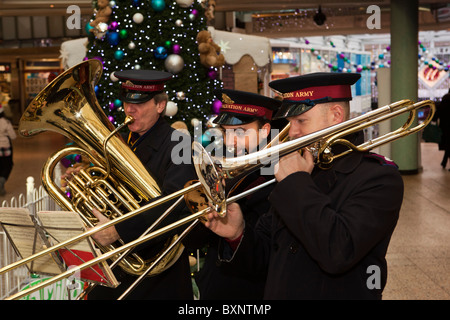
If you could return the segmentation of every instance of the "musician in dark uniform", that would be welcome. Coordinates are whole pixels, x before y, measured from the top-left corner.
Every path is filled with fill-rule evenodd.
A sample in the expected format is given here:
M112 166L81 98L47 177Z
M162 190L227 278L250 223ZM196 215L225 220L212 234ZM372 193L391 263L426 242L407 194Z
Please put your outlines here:
M225 147L229 149L222 156L239 156L261 150L281 128L275 128L271 126L271 118L280 106L281 101L253 93L227 89L215 90L216 96L223 102L219 115L212 121L222 129ZM227 264L222 264L218 258L219 237L206 228L208 240L207 251L204 265L195 277L199 290L201 300L250 299L262 299L265 280L265 271L254 273L241 272L228 268ZM245 209L245 219L247 224L254 226L259 217L268 211L270 205L267 198L274 186L273 184L263 188L252 194L238 201L241 207ZM230 195L240 194L244 191L274 178L272 169L272 175L257 170L244 177L239 177L227 183L227 187ZM283 126L286 122L278 122L275 126Z
M197 179L191 159L176 165L171 157L172 150L179 143L188 143L187 147L179 150L191 150L191 142L190 137L179 138L180 134L174 135L178 138L172 141L173 128L167 123L163 117L168 99L167 95L164 91L164 83L172 77L171 73L157 71L141 70L131 70L115 72L115 76L121 80L121 98L124 104L124 114L134 117L134 122L128 125L129 133L124 136L132 150L138 157L158 184L163 196L182 189L186 182ZM169 268L156 276L148 277L128 295L127 299L193 299L192 284L188 259L188 254L185 249L180 258ZM169 202L98 233L94 234L94 238L102 244L108 244L120 238L126 243L138 238L173 202ZM120 267L116 267L113 271L121 285L115 289L97 286L88 295L88 299L116 299L138 278L123 271ZM152 259L161 251L164 243L168 237L162 236L140 246L136 249L138 255L145 259ZM178 220L187 213L183 200L183 205L169 215L159 227ZM96 213L102 222L106 218Z
M207 226L228 240L236 249L233 256L226 256L223 251L221 258L240 269L257 271L263 265L268 267L264 299L381 299L387 278L387 265L385 257L391 237L398 219L403 196L403 182L396 165L384 157L368 152L353 152L338 159L325 169L315 164L312 152L304 150L302 154L294 152L280 159L275 175L278 182L270 196L271 210L261 218L255 228L244 223L239 205L232 204L227 207L227 220L220 219L215 212L209 216ZM289 133L290 138L297 138L344 121L349 117L349 101L351 97L351 86L360 78L360 74L340 73L315 73L271 82L269 86L283 94L283 103L276 117L287 118L291 125ZM358 145L363 139L362 131L344 138ZM334 145L330 151L336 155L347 149L341 145Z

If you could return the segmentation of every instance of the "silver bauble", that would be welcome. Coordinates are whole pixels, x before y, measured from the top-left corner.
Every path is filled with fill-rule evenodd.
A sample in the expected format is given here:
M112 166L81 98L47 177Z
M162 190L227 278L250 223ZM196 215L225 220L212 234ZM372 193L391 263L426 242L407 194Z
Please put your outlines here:
M171 101L168 101L166 106L165 115L170 117L174 116L177 112L178 111L178 107L177 104Z
M179 6L183 8L187 8L192 5L194 1L192 0L176 0L176 2Z
M144 16L140 13L135 13L132 18L135 23L139 24L143 22L144 18Z
M166 70L174 74L176 74L180 72L184 67L184 61L182 57L176 54L172 54L168 56L165 61L165 66Z

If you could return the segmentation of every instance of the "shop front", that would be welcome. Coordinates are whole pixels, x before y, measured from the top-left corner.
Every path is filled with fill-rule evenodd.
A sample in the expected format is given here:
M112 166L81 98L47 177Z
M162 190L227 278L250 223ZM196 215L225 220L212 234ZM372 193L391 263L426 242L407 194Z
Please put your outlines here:
M306 43L302 44L287 41L271 40L272 55L271 66L270 81L290 77L317 72L353 72L361 74L361 78L352 87L352 100L350 104L351 117L355 117L372 110L372 105L371 84L374 80L375 73L371 69L371 52L349 49L342 46L338 48L332 43L328 45L322 45ZM374 126L365 130L366 139L370 139L378 136L378 127Z
M270 81L305 74L316 72L356 72L361 74L361 78L356 84L352 86L352 93L353 99L351 103L351 110L354 117L370 110L371 110L371 88L372 74L370 69L371 53L369 52L346 49L339 49L332 46L327 47L318 45L302 44L272 40L271 42L272 52L272 60L270 77Z
M11 120L13 125L17 126L21 116L30 101L47 85L49 81L62 72L63 69L61 65L59 47L44 47L41 48L0 49L0 81L2 105L5 109L5 113Z

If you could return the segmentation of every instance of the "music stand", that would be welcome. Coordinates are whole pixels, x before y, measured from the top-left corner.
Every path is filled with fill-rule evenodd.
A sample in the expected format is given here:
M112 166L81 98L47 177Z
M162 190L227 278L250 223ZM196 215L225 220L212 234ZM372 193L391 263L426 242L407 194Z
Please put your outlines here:
M36 216L30 215L28 210L24 208L0 208L0 224L4 230L12 246L19 257L25 258L41 251L46 248L58 243L69 239L85 231L85 227L81 219L77 213L69 211L39 211ZM72 266L77 266L98 256L101 252L95 248L91 238L87 238L78 242L37 259L26 265L31 273L50 275L56 275L65 271ZM116 288L119 284L105 260L91 267L81 270L78 276L80 280L97 283L106 286Z

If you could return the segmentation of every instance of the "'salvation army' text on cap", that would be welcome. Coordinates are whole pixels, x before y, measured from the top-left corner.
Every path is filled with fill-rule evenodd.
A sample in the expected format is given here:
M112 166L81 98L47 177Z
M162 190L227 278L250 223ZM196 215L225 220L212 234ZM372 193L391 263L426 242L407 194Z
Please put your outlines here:
M351 85L355 84L362 76L358 73L339 73L317 72L273 81L269 83L269 86L280 94L283 98L282 104L278 112L275 114L274 119L279 119L299 115L309 110L317 104L335 101L350 101L352 98L351 89Z
M221 100L222 104L218 116L213 121L213 123L224 125L240 125L249 123L259 119L271 121L274 112L276 112L281 104L280 100L275 99L253 93L228 89L214 90L214 92L217 98Z
M113 74L121 81L121 100L125 102L138 104L139 103L143 103L152 99L158 93L164 92L165 82L171 79L173 75L170 73L162 71L150 70L127 70L123 71L117 71Z

